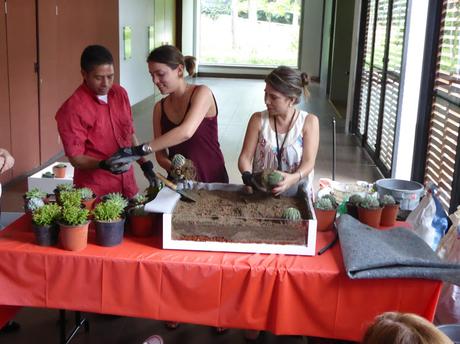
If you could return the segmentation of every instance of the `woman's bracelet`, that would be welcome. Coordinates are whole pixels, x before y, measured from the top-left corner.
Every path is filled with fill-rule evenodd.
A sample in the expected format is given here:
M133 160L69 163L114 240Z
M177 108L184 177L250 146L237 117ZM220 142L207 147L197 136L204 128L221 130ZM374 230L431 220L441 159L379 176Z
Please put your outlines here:
M300 170L298 171L299 175L299 181L302 180L303 176L302 172Z

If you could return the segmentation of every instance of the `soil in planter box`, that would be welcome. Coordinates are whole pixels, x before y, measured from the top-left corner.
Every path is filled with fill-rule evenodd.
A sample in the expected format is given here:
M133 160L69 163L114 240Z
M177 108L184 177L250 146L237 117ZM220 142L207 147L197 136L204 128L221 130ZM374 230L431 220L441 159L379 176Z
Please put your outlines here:
M241 192L235 192L216 190L195 190L198 199L196 203L179 201L174 211L172 219L172 240L213 241L243 243L259 243L304 245L306 241L307 220L312 218L305 199L290 197L282 197L276 198L258 193L248 195ZM300 210L303 220L298 222L282 220L283 210L289 207L294 207Z

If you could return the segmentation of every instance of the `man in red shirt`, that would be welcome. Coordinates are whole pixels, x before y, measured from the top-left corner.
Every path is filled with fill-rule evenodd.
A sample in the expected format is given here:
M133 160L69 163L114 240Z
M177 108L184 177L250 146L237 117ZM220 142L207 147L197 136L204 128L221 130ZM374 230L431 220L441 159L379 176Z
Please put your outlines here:
M81 56L81 73L84 80L71 97L67 99L56 114L56 119L60 136L62 140L66 156L74 167L74 184L78 187L89 187L99 196L114 192L121 192L125 197L130 198L138 192L133 169L130 164L112 164L109 157L120 148L133 145L138 143L134 133L132 114L127 92L120 86L113 83L114 75L113 58L110 52L104 47L97 45L92 45L85 48ZM153 164L140 159L138 161L147 178L152 178L153 172Z

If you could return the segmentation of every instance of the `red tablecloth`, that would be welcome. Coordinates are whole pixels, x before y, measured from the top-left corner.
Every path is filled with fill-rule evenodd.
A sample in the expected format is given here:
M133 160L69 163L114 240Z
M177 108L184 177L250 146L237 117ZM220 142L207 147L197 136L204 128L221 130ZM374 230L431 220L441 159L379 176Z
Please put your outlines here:
M34 235L28 228L25 218L21 218L0 233L0 304L75 310L168 320L224 327L263 329L279 334L297 334L354 340L359 340L365 328L376 315L389 310L417 313L432 321L440 290L441 282L418 279L352 280L345 275L340 248L338 244L323 255L316 257L257 254L220 253L162 250L159 237L143 239L126 236L123 244L111 249L94 245L95 234L90 232L88 247L80 252L70 252L54 247L41 247L34 244ZM318 249L331 240L332 233L318 233ZM0 308L0 313L12 308Z

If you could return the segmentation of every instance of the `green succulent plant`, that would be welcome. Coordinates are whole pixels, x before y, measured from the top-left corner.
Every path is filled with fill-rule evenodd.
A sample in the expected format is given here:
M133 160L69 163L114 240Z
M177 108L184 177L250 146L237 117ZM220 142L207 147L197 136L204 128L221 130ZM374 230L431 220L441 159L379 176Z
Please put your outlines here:
M57 164L53 167L58 168L66 168L67 166L67 165L63 163L58 163L60 164Z
M60 222L65 225L72 226L77 226L86 224L88 221L89 210L80 207L80 205L76 206L70 205L63 205L61 212Z
M89 200L93 198L94 194L92 190L93 189L91 189L87 187L84 187L77 190L81 193L80 194L81 200L85 200L85 201Z
M25 194L25 198L28 199L37 198L41 199L46 198L47 194L47 193L42 191L37 188L32 188L32 189L26 192Z
M380 207L380 203L378 199L377 198L370 195L366 195L360 205L362 208L371 209L375 209Z
M175 154L172 159L171 162L174 168L180 168L185 164L186 160L186 159L183 155L179 154Z
M291 207L284 209L282 216L284 219L292 221L298 221L302 220L300 211L297 208Z
M275 186L281 181L285 178L279 173L280 172L274 171L270 173L269 173L267 177L267 182L269 186L273 188Z
M139 193L130 199L132 200L130 200L133 205L138 206L136 205L141 205L145 204L148 200L147 196L146 196L143 194Z
M337 205L337 201L335 197L331 194L325 194L325 195L321 197L325 199L330 199L332 204L334 207L334 209Z
M384 195L381 201L381 203L383 206L388 205L395 205L396 203L396 202L393 196L389 195Z
M60 184L56 186L56 190L59 192L66 191L71 191L75 189L74 185L67 183L63 184Z
M105 221L109 222L114 221L121 219L124 208L118 200L114 199L110 199L103 202L98 203L92 212L96 221Z
M38 209L44 206L45 204L42 198L33 197L29 199L28 198L26 205L26 210L31 211L29 212L34 212Z
M322 210L333 210L335 209L335 205L329 197L324 197L324 196L315 201L314 206L316 208Z
M138 204L140 205L137 205L130 210L130 214L134 216L143 216L148 214L149 213L145 211L145 208L143 204Z
M33 214L32 217L34 223L39 226L47 226L55 224L58 220L61 214L61 207L56 204L45 204L45 205L36 210Z
M359 194L353 194L349 197L348 202L350 203L356 206L357 206L363 201L363 197Z
M42 178L54 178L54 173L53 173L49 171L47 171L46 173L45 171L42 175Z
M121 193L110 193L103 196L103 201L112 200L120 205L123 209L128 206L128 202L123 196Z
M60 203L64 206L72 206L79 207L81 203L81 194L79 189L74 189L70 191L61 191L59 195Z

